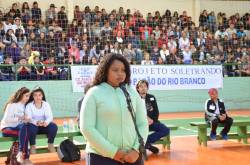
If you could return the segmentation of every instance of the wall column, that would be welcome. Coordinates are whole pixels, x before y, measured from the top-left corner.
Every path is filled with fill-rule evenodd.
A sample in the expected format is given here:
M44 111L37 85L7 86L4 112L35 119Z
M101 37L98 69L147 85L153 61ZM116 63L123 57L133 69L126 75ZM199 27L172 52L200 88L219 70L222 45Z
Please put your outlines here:
M192 4L193 2L193 10L191 11L193 11L192 15L194 16L193 19L196 26L199 26L199 18L201 10L201 5L200 1L202 0L193 0Z
M73 21L74 15L74 0L66 0L65 5L66 3L66 8L68 16L69 23L71 23L72 19Z

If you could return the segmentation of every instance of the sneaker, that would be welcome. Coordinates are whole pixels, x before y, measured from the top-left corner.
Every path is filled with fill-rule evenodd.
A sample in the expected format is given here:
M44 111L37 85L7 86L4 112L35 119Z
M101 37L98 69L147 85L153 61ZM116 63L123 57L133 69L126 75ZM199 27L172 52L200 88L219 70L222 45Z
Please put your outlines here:
M48 145L48 149L50 153L56 152L54 145L55 144L49 143Z
M24 160L24 156L22 152L19 151L16 157L18 162L22 164L23 164Z
M23 163L23 165L32 165L34 164L30 161L32 160L26 159L25 159Z
M30 148L30 154L36 154L36 146L35 145L31 145Z
M150 145L146 148L149 150L153 153L155 154L159 153L159 149L157 147Z
M222 138L222 139L227 140L228 140L228 135L223 133L220 133L220 134Z
M216 139L216 134L212 133L210 133L210 139L213 141L217 140Z

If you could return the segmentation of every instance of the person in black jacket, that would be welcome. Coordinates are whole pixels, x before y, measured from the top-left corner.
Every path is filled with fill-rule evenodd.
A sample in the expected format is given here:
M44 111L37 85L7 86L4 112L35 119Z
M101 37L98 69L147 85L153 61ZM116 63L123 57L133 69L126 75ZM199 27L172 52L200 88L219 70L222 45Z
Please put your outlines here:
M91 88L91 84L89 83L85 85L84 90L84 96L81 97L77 102L77 106L78 114L76 119L78 123L78 128L80 128L80 124L79 126L80 122L79 124L80 117L80 113L82 102L84 98L84 97L89 89Z
M64 30L62 31L65 31L67 30L68 20L67 15L65 11L65 7L63 6L61 6L61 9L58 13L58 19L57 17L58 21L58 25Z
M216 140L216 130L219 123L224 123L224 127L220 134L223 139L225 140L229 139L227 135L230 129L233 122L233 119L230 117L228 115L225 108L224 102L220 99L218 97L218 93L217 89L213 88L212 88L210 89L209 89L208 93L210 97L211 98L207 100L205 104L205 119L208 124L211 124L211 128L210 139L212 140Z
M156 147L152 145L152 144L160 139L165 136L169 134L169 128L158 120L159 116L159 112L156 99L153 95L149 94L148 95L149 83L145 80L141 80L137 82L136 88L138 93L140 94L141 98L145 100L146 110L147 108L147 114L149 126L149 131L152 131L153 133L149 135L146 143L145 148L156 154L159 152L159 149Z

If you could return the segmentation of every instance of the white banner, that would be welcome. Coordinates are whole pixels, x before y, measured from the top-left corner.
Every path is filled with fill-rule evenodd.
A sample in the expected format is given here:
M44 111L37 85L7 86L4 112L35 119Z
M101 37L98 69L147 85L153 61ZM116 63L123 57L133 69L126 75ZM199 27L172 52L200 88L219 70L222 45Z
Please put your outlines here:
M135 86L138 80L145 79L149 82L150 86L150 90L167 90L188 89L200 89L219 88L223 88L223 82L222 65L162 65L153 65L149 66L143 65L132 65L131 68L131 85ZM85 85L91 82L94 76L97 66L71 66L72 83L74 92L83 92Z
M84 89L85 85L91 83L96 71L97 66L71 66L71 74L72 80L73 92L84 92Z

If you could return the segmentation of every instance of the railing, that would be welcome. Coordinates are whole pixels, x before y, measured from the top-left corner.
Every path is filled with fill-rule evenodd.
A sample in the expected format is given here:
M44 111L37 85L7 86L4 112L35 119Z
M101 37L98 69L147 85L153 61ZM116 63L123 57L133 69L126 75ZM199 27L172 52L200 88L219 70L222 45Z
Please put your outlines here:
M37 80L69 80L71 79L70 70L70 64L65 64L61 65L57 64L53 65L24 65L14 64L10 65L2 64L0 66L0 81L12 81L17 80L15 81L24 80L34 81ZM25 68L23 70L19 71L20 67L21 67ZM40 74L37 73L39 72Z
M41 65L24 65L14 64L12 65L0 64L0 81L15 81L26 80L30 81L43 80L71 80L71 75L70 66L73 66L69 64ZM248 64L248 69L250 64L246 63L247 64L229 63L225 63L227 64L223 64L223 76L227 76L231 77L238 76L250 76L250 75L245 75L241 74L241 70L247 66ZM26 67L30 70L25 69L20 71L20 67ZM38 74L39 70L41 74ZM169 65L171 64L166 64Z

